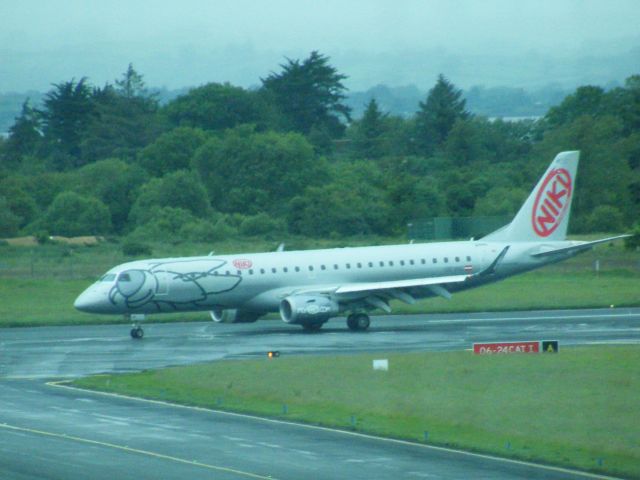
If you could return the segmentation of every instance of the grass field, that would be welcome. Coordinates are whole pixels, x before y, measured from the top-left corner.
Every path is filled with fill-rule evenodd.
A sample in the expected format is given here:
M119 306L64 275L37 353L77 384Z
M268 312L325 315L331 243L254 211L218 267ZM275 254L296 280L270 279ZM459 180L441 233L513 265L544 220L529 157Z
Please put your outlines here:
M318 357L298 357L244 361L226 361L197 366L172 368L135 374L100 376L74 381L77 386L192 405L277 417L423 442L426 431L429 443L630 477L640 477L640 348L633 346L562 348L560 354L475 356L468 352L428 353ZM389 358L390 371L372 371L372 358Z
M423 313L572 308L640 306L640 252L625 251L620 242L614 245L605 245L563 263L551 266L489 286L457 294L449 301L439 298L425 300L412 306L397 302L392 305L395 313ZM93 247L49 244L33 247L0 246L0 326L24 326L122 322L122 317L83 314L74 310L72 304L77 295L109 268L132 259L123 255L117 243L105 242ZM220 253L262 251L274 250L277 242L244 240L237 242L229 241L213 245L193 244L174 245L166 244L154 245L153 257L201 255L213 250ZM374 244L401 243L401 239L363 238L340 242L326 240L290 239L287 244L289 248L317 248ZM209 319L206 313L155 315L151 321L187 321ZM598 259L601 270L596 274L593 266Z

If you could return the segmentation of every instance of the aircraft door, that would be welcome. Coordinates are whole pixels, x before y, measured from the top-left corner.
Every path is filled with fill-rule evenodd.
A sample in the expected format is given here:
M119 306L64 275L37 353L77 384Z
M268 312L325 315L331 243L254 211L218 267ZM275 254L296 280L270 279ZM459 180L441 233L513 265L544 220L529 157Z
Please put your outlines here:
M164 296L168 295L169 291L170 281L170 274L163 270L155 271L154 273L157 283L155 296Z

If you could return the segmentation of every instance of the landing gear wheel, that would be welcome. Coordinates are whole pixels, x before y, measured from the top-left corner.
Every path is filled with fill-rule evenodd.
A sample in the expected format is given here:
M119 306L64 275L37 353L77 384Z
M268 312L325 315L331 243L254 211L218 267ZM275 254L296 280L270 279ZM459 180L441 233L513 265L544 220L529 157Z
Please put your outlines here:
M306 324L302 324L302 327L305 332L315 332L319 331L322 327L324 323L310 323Z
M142 328L140 327L134 327L130 332L131 337L134 339L142 339L144 335L144 332Z
M370 324L370 319L368 315L364 313L360 313L356 314L352 314L347 317L347 325L350 330L355 331L363 331L368 329Z

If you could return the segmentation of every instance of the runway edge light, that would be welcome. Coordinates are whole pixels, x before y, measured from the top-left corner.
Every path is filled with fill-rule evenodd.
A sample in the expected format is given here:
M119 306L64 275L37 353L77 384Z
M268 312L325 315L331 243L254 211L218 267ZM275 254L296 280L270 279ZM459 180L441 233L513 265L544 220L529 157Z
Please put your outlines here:
M276 358L280 356L280 352L278 351L268 351L267 353L267 357L270 359Z

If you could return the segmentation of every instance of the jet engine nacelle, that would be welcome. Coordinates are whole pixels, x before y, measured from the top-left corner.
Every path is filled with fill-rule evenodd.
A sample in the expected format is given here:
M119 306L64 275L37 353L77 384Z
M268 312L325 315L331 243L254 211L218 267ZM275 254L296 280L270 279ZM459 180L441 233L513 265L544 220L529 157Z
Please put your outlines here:
M234 309L218 309L211 310L210 313L212 320L218 323L252 323L258 320L261 314L244 310Z
M281 317L284 322L292 324L301 324L322 323L326 321L331 317L339 313L339 307L338 303L326 297L319 295L293 295L282 300L279 308Z

